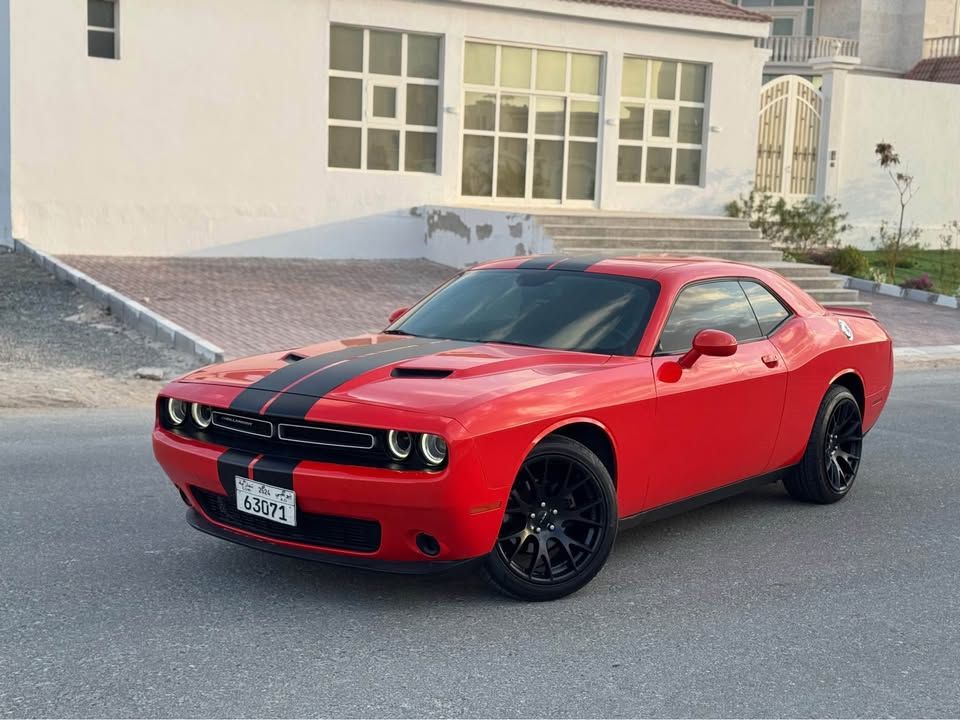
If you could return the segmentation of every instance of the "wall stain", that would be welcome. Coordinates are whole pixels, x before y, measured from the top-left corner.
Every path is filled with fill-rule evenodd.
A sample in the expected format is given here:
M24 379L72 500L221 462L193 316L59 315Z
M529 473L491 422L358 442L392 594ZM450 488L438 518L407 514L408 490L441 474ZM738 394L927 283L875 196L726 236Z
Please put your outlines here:
M511 237L515 238L519 238L523 236L523 221L512 224L508 226Z
M492 236L493 232L493 224L482 224L475 227L476 235L478 240L485 240Z
M469 243L471 238L470 228L466 225L458 214L454 212L446 212L439 210L429 211L427 218L427 239L432 238L437 231L448 232L459 236Z
M526 249L523 243L516 243L515 250L515 256L523 256L528 254Z

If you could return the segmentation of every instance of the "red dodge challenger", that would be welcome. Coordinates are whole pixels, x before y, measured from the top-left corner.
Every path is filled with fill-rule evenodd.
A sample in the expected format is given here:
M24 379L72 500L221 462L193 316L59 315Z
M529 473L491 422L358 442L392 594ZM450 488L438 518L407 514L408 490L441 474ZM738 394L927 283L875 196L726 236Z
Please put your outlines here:
M313 560L395 572L432 572L475 560L496 588L522 600L549 600L572 593L593 579L608 558L618 529L715 500L760 483L782 481L788 493L799 500L830 504L847 496L858 473L864 435L877 421L891 388L892 341L873 316L861 309L825 308L779 274L758 267L704 259L640 258L587 259L543 256L492 261L460 274L413 307L395 312L383 333L256 356L202 368L168 384L158 398L153 444L157 459L189 506L187 521L199 530L246 546Z

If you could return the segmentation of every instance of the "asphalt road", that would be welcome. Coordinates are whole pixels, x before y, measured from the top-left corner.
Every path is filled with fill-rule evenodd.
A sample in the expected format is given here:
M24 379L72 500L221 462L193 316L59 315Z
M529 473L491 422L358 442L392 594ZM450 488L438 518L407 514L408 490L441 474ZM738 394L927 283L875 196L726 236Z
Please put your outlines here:
M522 604L499 598L468 572L431 579L375 575L261 554L201 535L184 525L182 504L150 456L147 411L80 411L0 416L0 508L0 713L12 716L854 716L958 716L960 710L960 370L902 373L881 424L867 439L862 473L851 496L837 506L819 507L794 503L776 486L623 534L605 571L584 592L551 604Z

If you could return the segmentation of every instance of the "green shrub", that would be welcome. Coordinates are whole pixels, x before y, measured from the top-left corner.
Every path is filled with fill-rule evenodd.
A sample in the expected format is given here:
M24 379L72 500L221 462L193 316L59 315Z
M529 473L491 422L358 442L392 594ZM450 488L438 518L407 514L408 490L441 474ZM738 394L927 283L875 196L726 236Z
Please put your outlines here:
M855 247L851 246L846 246L835 251L830 264L833 272L845 275L860 277L866 277L870 268L870 264L867 256L862 251Z
M765 238L784 247L787 253L798 259L810 252L813 248L838 246L842 236L850 227L845 221L847 217L839 203L829 197L821 202L808 197L792 203L767 193L760 193L754 189L747 195L742 195L738 200L727 204L725 211L729 217L749 218L751 227L760 230Z

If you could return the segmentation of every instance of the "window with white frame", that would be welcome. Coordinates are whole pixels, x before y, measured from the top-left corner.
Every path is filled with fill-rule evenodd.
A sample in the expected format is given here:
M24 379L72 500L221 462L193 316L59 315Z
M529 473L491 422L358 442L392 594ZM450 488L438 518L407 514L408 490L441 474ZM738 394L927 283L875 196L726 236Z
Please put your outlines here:
M701 185L706 106L707 66L702 64L628 56L624 58L621 94L617 177L619 182L658 184Z
M470 41L465 44L462 166L461 191L464 196L498 198L535 199L551 202L574 201L594 201L596 194L597 159L602 78L602 55L522 46L502 45Z
M330 54L328 136L328 167L337 168L437 173L438 123L440 103L441 38L437 36L333 24L330 29Z
M87 0L87 20L88 56L109 59L117 59L117 2L113 0Z

